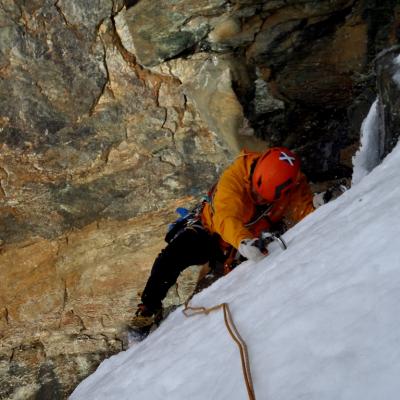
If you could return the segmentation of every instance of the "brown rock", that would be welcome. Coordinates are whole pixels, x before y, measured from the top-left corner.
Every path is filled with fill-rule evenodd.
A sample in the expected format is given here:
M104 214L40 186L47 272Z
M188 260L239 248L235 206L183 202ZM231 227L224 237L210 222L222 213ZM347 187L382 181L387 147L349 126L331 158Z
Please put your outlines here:
M85 376L93 370L101 359L123 349L126 333L126 327L140 299L139 294L143 288L155 255L163 245L163 236L167 222L173 218L170 211L163 211L125 221L101 221L53 241L43 240L4 247L0 255L0 274L2 278L0 291L1 333L0 369L8 384L0 386L1 397L15 392L16 388L24 388L24 395L30 396L43 386L40 371L51 367L51 374L46 378L54 391L57 386L59 398L63 398ZM186 278L177 291L173 288L165 305L179 304L190 294L194 287L197 269L185 272ZM179 204L170 204L169 210L181 204L190 204L193 199L185 199ZM13 373L11 367L19 372Z

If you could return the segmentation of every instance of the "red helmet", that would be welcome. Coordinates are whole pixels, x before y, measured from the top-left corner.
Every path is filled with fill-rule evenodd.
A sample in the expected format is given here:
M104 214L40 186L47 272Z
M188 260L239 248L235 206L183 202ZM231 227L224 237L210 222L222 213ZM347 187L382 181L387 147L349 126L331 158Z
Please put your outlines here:
M272 202L277 200L286 194L293 186L296 183L300 169L300 161L297 155L285 147L276 147L268 150L259 158L255 167L252 178L252 185L254 191L268 202Z

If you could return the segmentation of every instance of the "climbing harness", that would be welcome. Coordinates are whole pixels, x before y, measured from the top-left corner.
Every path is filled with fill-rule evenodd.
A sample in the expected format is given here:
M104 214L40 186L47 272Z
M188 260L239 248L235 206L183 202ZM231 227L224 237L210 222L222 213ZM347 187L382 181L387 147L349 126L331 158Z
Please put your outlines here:
M233 321L231 313L229 307L228 303L222 303L218 305L208 308L204 307L193 307L189 306L189 302L186 302L183 310L183 314L187 317L190 317L195 315L202 314L208 315L211 311L216 311L222 308L224 316L224 321L227 329L230 335L239 348L241 358L242 370L248 394L249 400L255 400L255 394L251 374L250 365L247 348L246 344L240 335Z
M201 219L201 215L204 207L208 202L213 208L212 201L215 192L216 182L208 192L201 198L200 202L195 205L191 210L179 206L176 210L179 216L173 223L169 224L167 233L165 237L165 242L169 243L177 237L181 233L186 229L205 229L202 224Z
M204 229L204 228L201 222L201 213L205 203L204 198L201 203L197 204L192 210L180 207L175 210L179 214L179 218L169 225L167 233L165 237L165 242L169 243L177 237L181 233L186 229Z

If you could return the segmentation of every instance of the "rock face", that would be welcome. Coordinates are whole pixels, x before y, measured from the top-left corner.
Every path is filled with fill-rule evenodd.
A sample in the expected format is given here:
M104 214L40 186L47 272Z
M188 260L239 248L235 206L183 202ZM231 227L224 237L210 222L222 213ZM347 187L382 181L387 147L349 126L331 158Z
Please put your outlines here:
M2 306L0 317L0 398L25 399L64 399L78 382L94 370L101 360L127 347L126 326L134 311L139 298L138 292L143 288L152 260L162 246L160 238L155 234L165 230L165 221L173 217L165 212L158 212L124 221L114 221L95 222L80 230L53 240L37 240L7 249L0 256L1 291L0 298ZM185 300L184 294L171 293L167 301L177 303ZM188 271L184 286L190 284L190 271Z
M185 93L197 106L200 114L209 128L226 138L228 130L228 144L235 149L244 142L241 135L255 135L270 144L284 144L298 149L303 156L305 169L309 176L317 180L330 175L346 174L346 149L357 141L362 118L374 98L375 81L369 64L378 52L397 41L398 5L395 0L377 2L348 0L332 1L212 1L191 3L184 1L170 2L166 0L155 3L150 0L141 0L118 16L125 29L120 31L122 40L142 65L162 70L164 74L176 76L182 81L182 74L175 75L174 66L182 60L187 64L192 64L192 73L186 68L184 80L197 88L186 88ZM226 111L232 127L217 127L212 112L215 85L210 85L209 76L213 76L225 87ZM227 79L242 107L233 104L227 92ZM221 63L229 69L231 76L221 75ZM203 53L204 67L198 64ZM205 102L204 98L211 98L210 103ZM222 114L217 108L216 116Z
M380 132L380 147L379 152L382 159L390 152L397 143L400 137L400 102L399 98L400 82L400 46L395 46L379 54L376 60L376 68L378 80L378 105L380 125L379 128Z
M0 399L62 399L106 357L125 347L125 327L136 305L154 257L162 247L165 225L172 220L175 205L192 205L212 183L242 145L256 150L272 144L286 144L303 155L305 170L312 179L346 173L346 153L357 140L360 124L376 94L372 62L379 52L397 41L400 7L395 0L318 0L238 0L234 1L106 0L91 2L81 0L0 0ZM172 293L168 301L179 302L186 295L192 274L189 270L179 293ZM384 99L392 102L392 86L381 79L379 87ZM378 75L392 74L384 55L378 61ZM397 137L396 112L386 128Z
M161 248L167 222L172 220L176 201L190 195L199 196L216 177L231 155L214 134L208 130L198 116L195 107L186 99L179 81L143 69L123 47L115 30L112 17L123 5L107 1L96 2L89 6L87 2L1 2L0 8L1 32L0 72L1 76L0 151L0 398L62 398L105 357L121 349L124 329L138 302L138 291L142 289L154 256Z

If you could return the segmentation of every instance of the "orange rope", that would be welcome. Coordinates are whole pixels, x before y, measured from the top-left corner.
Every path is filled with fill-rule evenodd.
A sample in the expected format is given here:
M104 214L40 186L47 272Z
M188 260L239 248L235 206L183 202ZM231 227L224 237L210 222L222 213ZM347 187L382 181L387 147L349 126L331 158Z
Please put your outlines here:
M240 335L233 321L229 306L226 302L209 308L201 307L191 307L186 301L183 312L186 317L190 317L195 315L202 314L208 315L210 312L218 310L222 308L224 315L224 321L227 329L230 335L235 342L239 348L241 359L242 369L245 382L248 394L249 400L255 400L255 394L252 380L249 360L247 348L246 344Z

